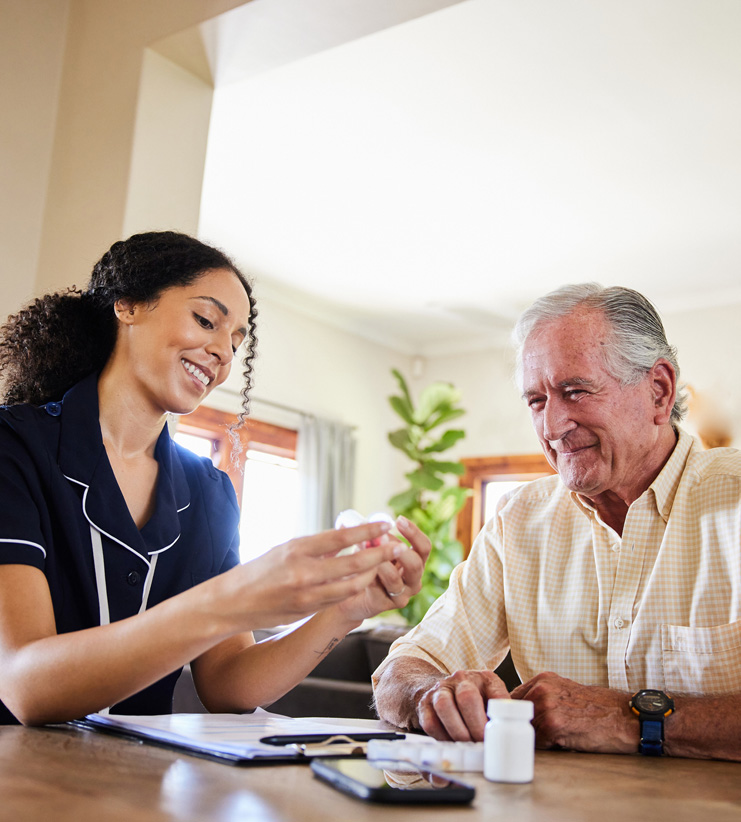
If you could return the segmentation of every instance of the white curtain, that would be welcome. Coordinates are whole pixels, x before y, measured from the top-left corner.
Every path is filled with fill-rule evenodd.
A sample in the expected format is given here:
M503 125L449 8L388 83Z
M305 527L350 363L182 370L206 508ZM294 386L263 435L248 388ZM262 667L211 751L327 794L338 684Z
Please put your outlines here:
M309 534L333 528L335 519L339 512L352 506L355 457L355 444L352 428L333 421L302 415L298 433L297 454L301 502L300 533Z

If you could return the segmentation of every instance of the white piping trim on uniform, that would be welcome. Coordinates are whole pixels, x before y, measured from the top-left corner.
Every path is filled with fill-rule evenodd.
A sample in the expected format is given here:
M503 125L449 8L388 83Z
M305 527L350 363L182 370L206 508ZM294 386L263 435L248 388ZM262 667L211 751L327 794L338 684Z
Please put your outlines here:
M82 510L86 519L91 526L110 539L128 550L146 564L149 565L148 560L135 550L125 543L114 536L108 533L93 522L86 510L86 499L90 486L83 482L68 476L64 475L66 479L85 488L82 503Z
M46 551L43 546L37 543L21 539L12 539L0 538L0 543L23 544L32 546L38 548L42 553L45 559L47 555Z
M179 541L181 535L179 534L173 542L163 548L148 552L149 556L157 555L169 549Z
M105 568L101 536L99 531L91 525L90 530L96 583L99 605L100 624L101 626L110 624L110 617L105 576Z
M187 505L186 505L182 508L177 509L177 513L179 513L185 510L189 507L191 503L189 501Z
M141 606L139 612L141 615L146 609L147 603L150 591L158 556L155 552L144 583Z

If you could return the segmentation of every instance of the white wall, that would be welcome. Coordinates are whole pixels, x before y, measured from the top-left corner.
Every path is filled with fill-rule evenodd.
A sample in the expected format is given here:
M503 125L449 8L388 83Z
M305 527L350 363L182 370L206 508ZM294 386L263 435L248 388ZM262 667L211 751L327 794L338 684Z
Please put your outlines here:
M704 402L712 404L731 429L733 447L741 448L741 334L741 305L731 304L726 306L709 309L705 308L667 315L664 320L669 341L677 347L682 382L690 384L698 393ZM681 424L695 434L695 425L691 417Z
M462 392L461 406L467 414L453 423L466 431L466 438L462 440L448 453L454 458L508 454L527 454L540 452L539 445L530 425L528 412L513 381L513 358L510 350L505 347L442 357L427 360L423 375L412 383L415 394L429 382L436 380L451 382Z
M34 295L48 177L50 172L59 87L61 78L69 2L65 0L34 0L30 2L15 0L0 0L0 112L0 248L2 252L0 267L0 315L3 319Z
M298 423L297 416L278 411L258 400L268 400L315 415L340 421L356 428L357 452L354 507L366 514L387 509L387 499L404 488L403 471L408 469L403 457L388 444L387 434L401 425L388 404L387 397L396 391L396 383L390 372L392 368L409 371L409 359L393 351L300 314L291 309L259 297L259 282L256 288L258 312L258 356L256 360L253 417L294 428ZM235 397L214 392L209 404L233 411L238 408ZM235 369L225 387L233 392L239 389L239 375Z
M141 231L176 228L186 233L197 234L199 221L200 201L213 90L208 83L152 50L144 49L143 60L122 236L126 237Z

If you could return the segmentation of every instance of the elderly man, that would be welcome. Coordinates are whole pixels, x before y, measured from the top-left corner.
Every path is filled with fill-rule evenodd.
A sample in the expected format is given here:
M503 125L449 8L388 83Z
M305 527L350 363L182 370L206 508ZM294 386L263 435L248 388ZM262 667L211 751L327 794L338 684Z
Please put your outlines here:
M487 699L509 696L493 670L510 650L522 683L510 696L534 701L537 746L592 751L741 759L741 454L731 449L703 450L697 441L677 427L685 401L677 389L678 365L655 308L635 290L588 285L568 286L540 299L522 316L516 328L518 380L544 452L559 475L528 483L505 497L477 539L468 560L455 569L448 588L420 625L398 641L373 677L379 715L400 727L418 728L439 739L482 740Z

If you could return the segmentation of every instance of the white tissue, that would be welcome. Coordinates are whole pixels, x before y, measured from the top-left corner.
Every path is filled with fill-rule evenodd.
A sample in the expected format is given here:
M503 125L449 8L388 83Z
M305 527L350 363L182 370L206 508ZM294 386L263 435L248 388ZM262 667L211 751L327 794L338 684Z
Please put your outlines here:
M366 518L362 516L359 512L353 509L347 509L339 513L335 521L335 529L355 527L366 523L379 522L386 522L393 526L395 521L388 514L381 512L373 513ZM343 555L353 553L363 549L363 544L357 544L339 552L339 555Z

